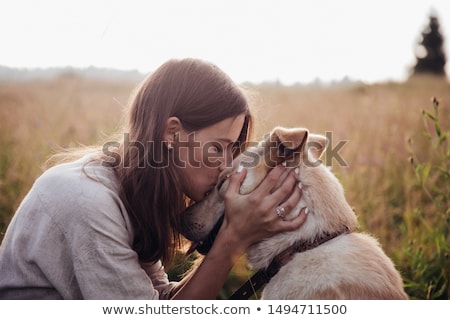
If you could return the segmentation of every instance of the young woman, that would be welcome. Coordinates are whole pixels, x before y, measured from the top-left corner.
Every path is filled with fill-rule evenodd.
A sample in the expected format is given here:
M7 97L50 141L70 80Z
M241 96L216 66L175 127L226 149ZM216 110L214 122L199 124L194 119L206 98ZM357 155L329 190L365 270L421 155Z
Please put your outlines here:
M170 261L181 242L179 232L179 218L188 203L201 200L214 186L220 173L231 161L248 139L252 123L252 119L246 99L240 90L222 71L212 64L197 59L169 60L149 76L138 89L131 101L128 113L128 126L120 142L105 143L96 153L88 152L79 159L54 166L38 178L11 221L0 248L0 299L214 299L223 285L232 266L250 245L276 233L298 229L305 220L304 212L294 221L284 221L274 213L280 204L289 212L302 196L292 173L288 175L279 188L275 189L285 168L281 166L274 169L256 190L248 195L239 195L240 183L245 175L245 169L231 176L225 199L226 209L224 222L211 249L200 265L190 276L179 283L169 282L163 266Z

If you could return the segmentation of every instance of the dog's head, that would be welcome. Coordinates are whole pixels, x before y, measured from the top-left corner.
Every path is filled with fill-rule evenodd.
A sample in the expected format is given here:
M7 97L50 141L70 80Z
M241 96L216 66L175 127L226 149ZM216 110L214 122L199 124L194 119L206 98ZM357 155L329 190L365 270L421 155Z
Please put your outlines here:
M220 174L218 183L214 189L201 201L196 203L188 208L182 215L182 228L181 233L188 239L198 244L197 251L204 254L208 251L223 220L224 208L224 204L222 198L222 194L227 188L229 175L235 172L241 164L248 170L245 178L241 185L240 193L245 194L249 193L259 185L270 170L285 161L287 167L298 167L303 160L302 158L306 153L304 152L309 133L307 129L301 128L297 128L289 129L280 127L276 127L260 142L254 145L250 145L248 149L233 160L232 166L226 169ZM319 156L325 148L326 140L322 139L320 143L314 144L312 148Z

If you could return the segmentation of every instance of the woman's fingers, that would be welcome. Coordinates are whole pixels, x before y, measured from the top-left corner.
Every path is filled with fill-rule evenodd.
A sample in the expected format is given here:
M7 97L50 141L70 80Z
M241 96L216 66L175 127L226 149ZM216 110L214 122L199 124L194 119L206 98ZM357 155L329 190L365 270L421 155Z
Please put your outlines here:
M265 214L272 215L274 221L273 228L274 233L289 231L293 231L297 229L305 222L307 214L307 209L303 208L297 216L293 218L289 217L290 212L297 207L301 199L302 193L301 185L298 181L294 172L290 172L280 186L267 198L273 197L274 208ZM281 199L283 199L279 202L275 202ZM284 218L288 216L288 220Z
M279 232L283 232L292 231L296 230L301 227L306 220L307 218L308 212L307 208L302 208L298 216L290 220L279 219L279 224L278 222L279 228Z
M293 193L293 191L298 191L298 183L297 178L294 172L293 171L289 171L286 177L277 187L272 193L274 200L279 204L286 201L290 198ZM296 199L294 197L288 204L292 204ZM296 190L293 186L297 186ZM289 170L291 169L287 169L285 170ZM297 199L298 201L300 198Z
M226 190L225 195L225 196L230 195L231 197L236 194L239 194L241 185L245 178L247 171L248 170L244 167L239 167L238 171L230 176L228 179L229 179L229 184Z
M269 172L258 187L252 192L258 196L263 195L261 196L266 196L271 193L278 184L281 177L285 170L290 170L281 165L278 165L278 166L269 171Z
M300 200L302 195L302 191L298 185L296 181L295 180L294 187L283 195L288 195L288 198L277 207L279 208L283 208L284 214L280 214L280 217L283 218L288 215L290 211L294 209L298 204ZM278 192L282 193L282 191L275 191Z
M245 195L240 195L239 191L247 173L245 168L240 172L236 172L228 178L228 186L223 196L226 203L226 212L227 226L230 222L235 230L243 237L242 240L249 245L280 232L291 231L295 230L301 226L306 219L305 210L301 210L299 216L288 221L283 219L286 216L297 206L301 198L302 191L298 186L297 178L293 171L280 165L270 171L266 177L257 188L250 193Z

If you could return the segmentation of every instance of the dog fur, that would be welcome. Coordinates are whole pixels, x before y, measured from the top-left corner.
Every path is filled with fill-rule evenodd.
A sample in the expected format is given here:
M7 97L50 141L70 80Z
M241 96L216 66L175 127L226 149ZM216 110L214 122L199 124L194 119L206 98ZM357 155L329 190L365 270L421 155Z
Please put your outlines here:
M288 129L276 126L264 140L234 159L232 167L221 173L217 187L206 198L187 209L182 218L182 233L190 240L201 241L206 238L225 210L221 194L226 188L228 183L227 176L236 170L241 163L247 168L247 175L241 186L240 193L245 195L255 189L273 167L283 162L289 167L294 167L299 181L302 187L302 198L294 209L286 215L284 219L294 219L305 206L309 209L308 218L301 228L295 231L281 233L257 243L249 248L247 255L250 266L255 269L266 269L274 257L298 241L312 242L322 235L335 233L345 229L350 230L312 249L294 254L293 258L270 280L263 290L261 299L409 299L403 288L402 278L392 262L384 252L379 243L373 236L355 231L358 226L356 215L346 200L342 186L336 177L319 160L327 145L326 137L309 133L307 129L301 128Z

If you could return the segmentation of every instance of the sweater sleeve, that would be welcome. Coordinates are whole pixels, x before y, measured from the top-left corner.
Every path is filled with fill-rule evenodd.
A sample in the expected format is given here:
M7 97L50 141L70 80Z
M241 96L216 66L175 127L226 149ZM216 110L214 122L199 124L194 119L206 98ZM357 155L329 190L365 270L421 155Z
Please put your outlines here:
M142 263L141 265L142 267L150 278L154 287L159 293L159 299L170 299L172 295L172 291L177 284L177 282L168 282L168 277L165 271L163 266L159 260L157 263Z

